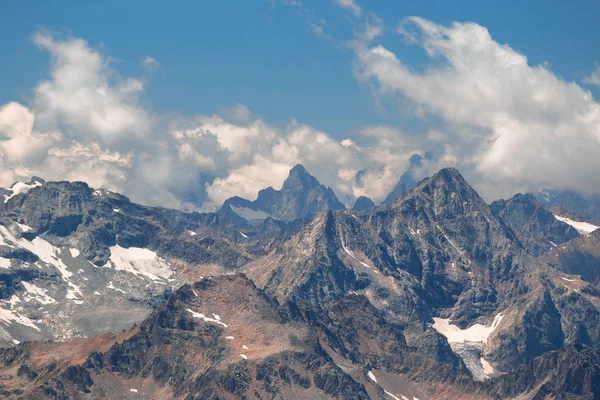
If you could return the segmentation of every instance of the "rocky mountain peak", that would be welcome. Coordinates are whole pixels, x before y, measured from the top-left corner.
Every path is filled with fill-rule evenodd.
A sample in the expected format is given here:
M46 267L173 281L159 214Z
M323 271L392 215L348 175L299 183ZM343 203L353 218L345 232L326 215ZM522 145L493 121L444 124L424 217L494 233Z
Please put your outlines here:
M269 217L285 222L289 222L303 218L311 217L324 210L336 210L346 208L337 198L332 189L322 184L313 176L302 165L298 164L291 169L288 177L284 182L281 190L276 190L271 187L260 190L256 200L252 202L241 198L229 199L224 203L224 208L228 207L239 216L249 221L263 220ZM236 208L231 208L232 204Z

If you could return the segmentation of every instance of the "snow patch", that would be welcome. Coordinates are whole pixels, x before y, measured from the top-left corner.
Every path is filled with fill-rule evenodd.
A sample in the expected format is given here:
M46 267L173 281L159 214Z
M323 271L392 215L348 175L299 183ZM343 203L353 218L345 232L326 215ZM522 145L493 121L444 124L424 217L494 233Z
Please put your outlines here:
M486 360L482 357L481 356L480 360L482 367L485 373L488 377L494 374L495 371L494 370L493 366Z
M52 265L59 271L63 279L71 288L67 290L74 296L76 294L82 296L81 290L75 284L71 282L70 278L73 274L67 269L67 267L57 255L61 252L50 243L40 237L36 237L31 241L24 238L17 238L4 226L0 226L0 237L2 243L11 242L16 247L25 249L37 255L42 262Z
M56 300L47 295L46 290L40 288L33 284L28 282L23 281L21 282L29 296L25 295L24 294L23 299L27 302L32 300L36 300L44 305L56 303Z
M127 293L124 290L117 288L113 285L112 281L109 281L109 285L106 286L107 288L112 289L116 291L118 291L122 293Z
M240 354L241 357L246 360L248 359L248 356L244 354Z
M570 279L565 277L561 277L561 279L562 279L569 282L573 282L576 280L574 279Z
M4 203L6 203L12 198L21 193L26 193L33 188L40 186L42 186L42 182L36 181L31 184L20 182L15 183L9 190L12 192L10 195L5 195L4 198Z
M240 230L239 232L244 238L248 238L248 236L242 232Z
M187 307L187 311L191 313L194 318L202 319L206 322L210 322L215 323L221 325L226 328L229 326L217 319L208 317L201 313L198 313L194 311Z
M384 389L384 393L388 395L394 399L395 400L400 400L400 398L399 398L393 394L385 390Z
M235 338L232 336L228 336L224 338L227 340L232 340Z
M368 376L373 382L377 383L377 380L375 376L372 371L368 371L367 376L368 374Z
M143 275L153 280L157 280L169 278L174 273L170 269L168 264L162 259L158 257L156 253L148 249L132 247L126 248L117 245L110 247L110 260L114 265L115 269L129 272L135 275Z
M446 337L449 343L455 343L476 342L487 343L487 339L500 323L504 315L499 314L496 315L490 328L480 324L475 324L464 330L455 325L451 325L449 319L433 318L435 322L432 327L441 334Z
M572 220L566 217L562 217L557 215L553 215L556 219L569 225L576 229L580 234L584 235L588 235L600 227L594 225L587 222L581 222Z
M197 234L196 232L189 230L187 231L190 236L196 236Z
M69 250L72 257L75 258L79 256L80 255L80 251L79 250L74 248L70 248Z
M243 345L242 347L243 349L247 349L249 348L245 345Z
M27 326L37 331L41 331L39 327L35 325L33 321L27 317L17 314L13 313L12 311L0 308L0 321L8 325L12 322L15 322L22 325Z
M0 257L0 268L9 269L11 268L11 260L6 258Z
M137 389L133 388L131 388L130 391L131 392L137 393L139 391Z

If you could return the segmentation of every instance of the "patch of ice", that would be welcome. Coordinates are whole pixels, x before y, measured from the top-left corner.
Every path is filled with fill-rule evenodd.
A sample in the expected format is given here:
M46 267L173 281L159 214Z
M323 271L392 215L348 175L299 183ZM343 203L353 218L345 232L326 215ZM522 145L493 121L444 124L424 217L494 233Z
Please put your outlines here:
M562 217L557 215L553 215L556 219L569 225L576 229L580 234L584 235L588 235L600 227L587 222L581 222L572 220L566 217Z
M561 277L561 279L562 279L569 282L573 282L576 280L574 279L570 279L565 277Z
M13 339L13 343L16 345L20 344L20 341L15 339Z
M190 236L196 236L197 234L196 232L189 230L187 231Z
M243 349L247 349L249 348L245 345L243 345L242 347Z
M240 230L239 232L244 238L248 238L248 236L242 232Z
M455 325L451 325L449 319L433 318L435 322L432 327L441 334L446 337L449 343L479 342L483 343L487 343L487 340L490 335L499 325L504 315L499 314L495 316L492 326L488 327L480 324L475 324L464 330Z
M248 356L244 354L240 354L241 357L246 360L248 359Z
M9 269L11 268L11 260L6 258L0 257L0 268Z
M130 391L131 392L137 393L139 391L137 389L133 388L131 388Z
M143 275L153 280L157 280L169 278L173 273L168 264L163 260L154 252L148 249L132 247L126 248L117 245L109 248L111 253L109 259L114 265L116 270L121 270L129 272L135 275Z
M375 376L372 371L368 371L367 376L368 374L368 376L373 382L377 383L377 380Z
M232 340L235 338L232 336L228 336L224 338L227 340Z
M553 247L557 247L557 246L554 242L550 241L549 242Z
M221 325L226 328L229 326L217 319L208 317L201 313L198 313L188 308L187 307L187 311L191 313L194 318L202 319L206 322L210 322L215 323Z
M117 213L121 212L120 211L120 209L118 208L114 208L113 211Z
M4 198L4 203L6 203L12 198L21 193L25 193L35 187L42 186L42 182L36 181L32 184L29 184L21 182L17 182L9 189L12 193L9 195L5 195Z
M94 295L101 295L101 293L97 291L94 291Z

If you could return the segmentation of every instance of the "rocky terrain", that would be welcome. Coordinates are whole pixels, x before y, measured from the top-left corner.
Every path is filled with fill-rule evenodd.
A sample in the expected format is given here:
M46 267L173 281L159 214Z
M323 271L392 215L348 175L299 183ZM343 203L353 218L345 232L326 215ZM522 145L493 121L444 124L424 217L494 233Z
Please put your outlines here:
M0 333L5 349L0 351L0 393L7 398L150 398L217 399L241 398L386 399L477 399L600 398L600 231L576 212L562 215L532 195L520 195L488 205L455 169L447 168L419 182L389 205L344 208L330 189L323 186L302 167L296 165L280 191L265 188L253 202L239 198L228 199L217 213L188 213L133 204L123 196L80 183L31 181L6 190L1 208Z

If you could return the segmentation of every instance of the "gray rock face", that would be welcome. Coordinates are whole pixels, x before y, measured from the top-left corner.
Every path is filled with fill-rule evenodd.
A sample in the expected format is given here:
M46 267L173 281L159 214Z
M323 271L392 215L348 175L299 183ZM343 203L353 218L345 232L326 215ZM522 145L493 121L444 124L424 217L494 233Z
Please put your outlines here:
M515 234L519 240L530 253L537 256L542 254L559 245L579 236L576 230L572 227L563 222L557 220L551 212L543 207L541 203L531 194L517 194L509 200L499 200L492 203L490 207Z
M294 168L281 191L266 190L257 203L234 197L217 213L189 213L137 205L122 196L78 183L31 183L22 193L6 192L8 199L0 208L0 336L8 346L15 340L88 336L144 321L120 334L78 339L63 343L26 343L0 351L0 395L12 399L32 392L34 397L120 398L133 387L146 397L219 398L415 398L594 398L599 396L600 291L598 286L599 230L586 237L574 234L528 194L488 205L455 169L447 168L416 184L392 204L364 210L333 210L327 192L301 168ZM554 236L563 241L540 256L536 256ZM200 276L240 273L246 274L205 279ZM274 219L271 213L287 216L287 220ZM268 209L269 218L254 217Z
M299 219L309 218L324 210L337 210L346 208L337 198L332 189L323 185L301 165L297 165L291 169L288 177L284 182L281 190L276 190L271 187L259 191L257 199L253 202L237 197L229 199L224 203L223 210L229 209L242 218L252 222L256 220L263 220L269 217L285 222L289 222Z

